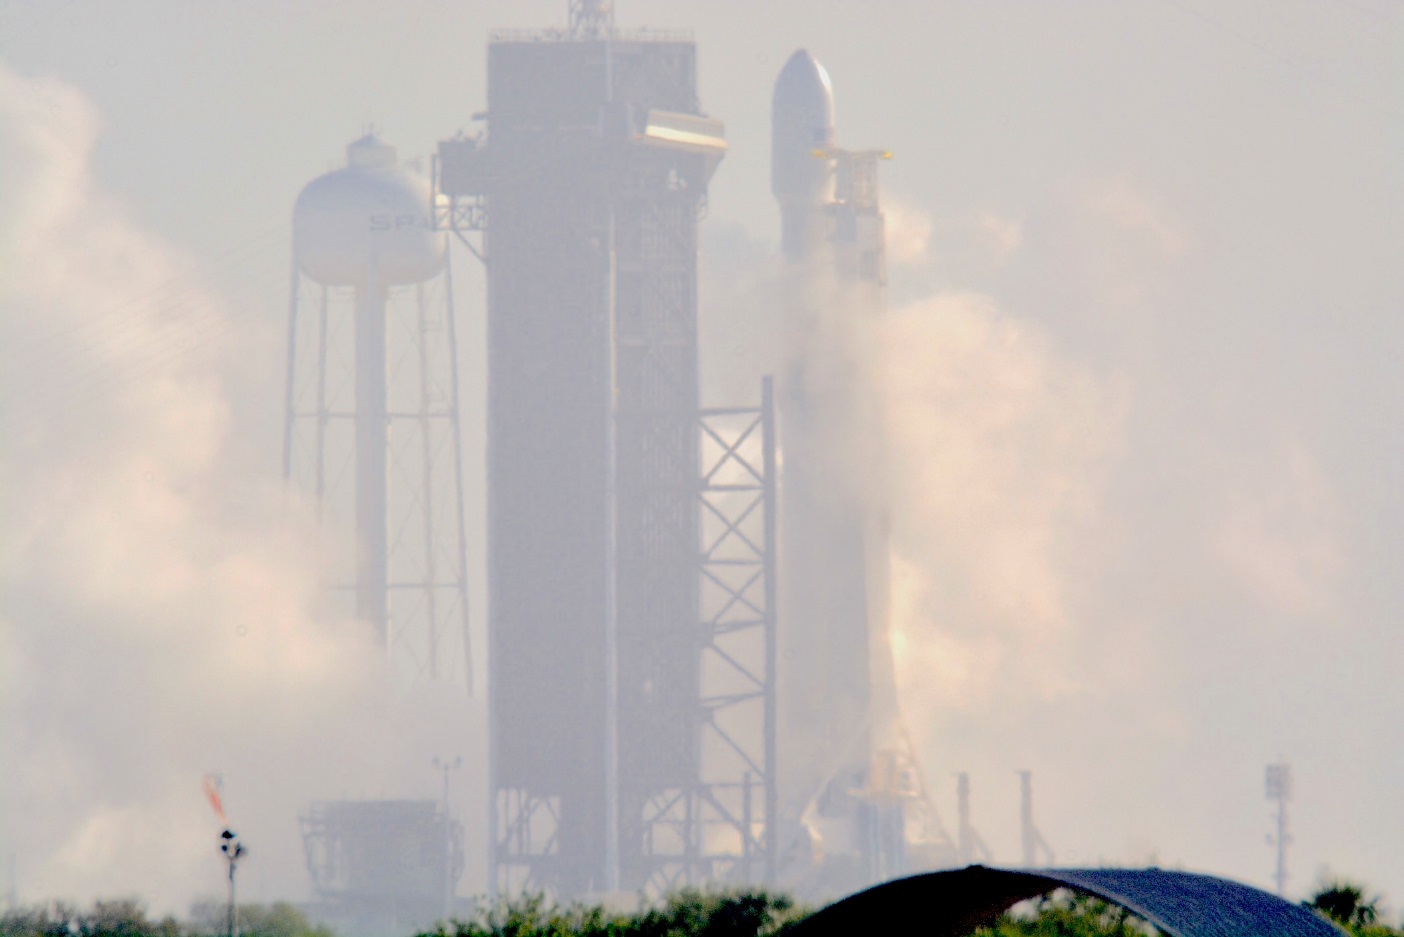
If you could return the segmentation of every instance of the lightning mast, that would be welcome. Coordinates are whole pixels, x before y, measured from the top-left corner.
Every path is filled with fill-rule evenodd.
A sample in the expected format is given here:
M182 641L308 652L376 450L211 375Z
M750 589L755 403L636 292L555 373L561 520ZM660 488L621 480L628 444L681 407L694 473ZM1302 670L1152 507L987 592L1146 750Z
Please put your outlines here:
M1293 839L1288 829L1288 815L1287 804L1291 798L1293 784L1290 764L1278 762L1267 766L1265 770L1265 797L1275 805L1275 832L1268 835L1268 843L1275 848L1276 860L1274 879L1276 892L1280 897L1284 896L1287 877L1287 849Z
M978 860L989 861L992 857L989 849L971 822L969 774L961 771L957 776L957 800L958 822L957 845L960 863L969 864Z
M1053 851L1037 827L1034 820L1032 786L1032 772L1027 770L1019 771L1021 794L1021 839L1023 864L1026 869L1036 867L1040 854L1048 865L1052 865L1055 860Z

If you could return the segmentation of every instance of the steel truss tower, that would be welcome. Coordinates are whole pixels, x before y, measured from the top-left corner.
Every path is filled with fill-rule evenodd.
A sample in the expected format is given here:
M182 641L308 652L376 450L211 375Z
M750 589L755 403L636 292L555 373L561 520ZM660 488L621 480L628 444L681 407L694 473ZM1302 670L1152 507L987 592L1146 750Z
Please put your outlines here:
M442 235L433 233L428 182L397 166L394 150L371 135L348 146L348 166L314 180L301 194L295 214L287 362L283 467L285 480L313 496L323 526L355 533L331 589L342 614L365 621L406 681L443 680L471 687L456 337L451 277Z
M496 33L490 44L486 138L444 141L435 165L445 227L481 231L488 283L489 403L489 581L491 886L499 890L545 889L566 897L593 892L665 888L682 882L765 874L772 852L774 710L773 433L767 408L703 413L699 406L697 323L697 230L709 179L725 149L721 124L700 114L695 87L695 46L686 35L614 31L605 4L574 3L571 32Z
M1287 851L1292 842L1292 837L1288 830L1288 803L1291 799L1293 786L1290 764L1278 762L1267 766L1265 770L1265 790L1267 799L1276 805L1274 833L1268 835L1268 843L1275 848L1276 858L1274 877L1276 892L1279 896L1284 896L1287 877Z

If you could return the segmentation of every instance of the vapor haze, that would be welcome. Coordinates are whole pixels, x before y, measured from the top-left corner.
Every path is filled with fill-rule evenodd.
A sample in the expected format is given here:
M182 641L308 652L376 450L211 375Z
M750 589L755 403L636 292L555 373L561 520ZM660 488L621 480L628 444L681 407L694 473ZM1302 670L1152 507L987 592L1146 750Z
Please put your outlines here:
M990 296L952 293L895 310L881 327L884 366L881 370L889 430L894 544L894 626L908 709L922 721L931 713L975 706L1014 704L1010 688L1033 701L1055 698L1084 681L1075 647L1083 627L1075 608L1098 524L1100 491L1122 440L1126 406L1124 390L1077 364L1059 359L1038 327L1003 316Z
M23 79L0 71L0 160L6 167L3 304L6 442L0 461L6 530L3 559L4 849L25 858L26 892L75 897L131 893L175 911L217 881L216 825L199 790L203 773L223 770L230 818L254 848L250 869L286 882L300 873L294 817L311 797L380 790L390 781L428 780L413 769L435 749L382 719L393 697L378 659L354 622L330 620L321 608L326 566L335 552L301 505L240 463L230 438L230 398L251 356L278 355L281 335L238 323L239 314L205 288L194 260L133 223L123 206L93 185L88 162L101 122L81 94L58 82Z
M1073 183L1051 204L1026 206L1040 238L1059 238L1051 259L1030 258L1023 224L991 210L934 219L899 202L890 242L898 302L882 319L863 321L831 285L825 329L760 329L769 359L746 368L720 354L724 374L782 371L804 354L824 366L809 377L818 391L844 381L852 395L880 394L886 413L895 655L900 699L938 806L950 818L951 774L975 767L977 798L1003 801L1003 814L976 816L1001 862L1018 861L1015 770L1034 767L1041 803L1094 795L1100 807L1069 827L1043 822L1063 861L1196 863L1193 838L1235 823L1249 836L1256 820L1181 810L1182 832L1149 835L1144 817L1153 802L1175 803L1187 770L1205 784L1225 784L1228 770L1256 774L1294 722L1322 719L1322 697L1266 687L1296 642L1337 640L1352 604L1347 584L1352 563L1347 501L1313 438L1320 429L1281 400L1244 412L1246 389L1274 379L1267 361L1205 386L1188 348L1184 372L1168 371L1164 355L1203 323L1177 314L1168 298L1185 266L1202 263L1204 234L1124 176ZM753 321L791 296L767 248L727 235L709 256L726 288L712 303L716 333L757 332ZM828 450L838 467L866 457L848 422L837 422ZM1264 722L1262 708L1225 705L1235 685L1258 687L1278 716ZM715 385L734 394L745 382L734 376ZM747 253L751 278L735 275ZM1343 738L1317 743L1340 752Z
M1179 326L1164 297L1199 233L1124 178L1076 186L1059 206L1060 254L1078 259L1041 275L1037 297L1007 290L1026 312L1010 313L992 293L943 293L893 309L883 327L884 380L893 453L894 633L903 703L931 774L941 777L968 764L988 765L993 740L1006 752L993 786L1011 798L1015 767L1035 766L1038 782L1099 792L1100 810L1050 834L1066 862L1088 848L1089 827L1101 827L1098 859L1127 862L1166 857L1137 832L1109 838L1101 820L1116 814L1124 830L1140 827L1124 788L1112 793L1106 775L1141 776L1147 801L1177 802L1168 783L1150 778L1167 770L1214 775L1254 739L1237 713L1194 698L1219 681L1257 683L1280 641L1323 640L1350 603L1343 590L1350 549L1341 495L1300 415L1277 405L1257 412L1258 432L1223 432L1225 402L1203 411L1186 401L1223 395L1229 388L1194 388L1154 366ZM980 281L990 270L985 233L1002 230L1000 261L1017 271L1027 263L1014 225L967 225L967 247L947 238L947 267ZM1006 862L1015 857L1015 829L1006 820L994 839ZM1265 379L1251 366L1227 379L1229 387ZM1079 350L1079 332L1091 328L1098 336ZM1210 761L1189 770L1192 749ZM1290 691L1270 705L1294 708ZM1174 861L1189 861L1179 847L1169 847ZM1187 810L1186 825L1203 822Z
M1393 4L1265 1L1031 4L829 4L639 3L620 4L621 23L696 27L704 109L726 121L730 151L711 187L701 260L706 403L751 404L759 375L778 370L777 214L768 194L768 94L778 66L796 46L811 48L833 72L841 144L893 148L882 169L891 261L890 310L874 337L887 364L874 377L889 406L899 664L905 711L937 804L951 826L955 771L971 772L975 823L1001 864L1018 862L1017 770L1033 769L1038 821L1062 863L1159 861L1269 884L1262 765L1281 757L1296 768L1291 891L1302 894L1324 864L1404 901L1401 732L1401 435L1401 104L1396 72L1403 17ZM254 850L246 880L257 898L306 892L295 813L313 797L436 792L428 756L455 752L442 737L399 739L422 703L387 691L376 663L321 606L321 585L343 539L315 534L304 506L284 500L275 477L287 274L284 234L232 285L211 283L210 269L231 246L286 229L294 194L373 119L410 155L466 126L482 105L486 28L562 24L565 4L362 5L12 4L1 8L0 171L0 414L0 792L0 863L14 855L21 899L138 893L174 911L222 882L199 777L223 770L229 811ZM462 277L465 362L481 362L479 285ZM470 525L481 529L480 427L468 421ZM459 812L479 858L481 776ZM483 380L467 363L464 384L470 418Z

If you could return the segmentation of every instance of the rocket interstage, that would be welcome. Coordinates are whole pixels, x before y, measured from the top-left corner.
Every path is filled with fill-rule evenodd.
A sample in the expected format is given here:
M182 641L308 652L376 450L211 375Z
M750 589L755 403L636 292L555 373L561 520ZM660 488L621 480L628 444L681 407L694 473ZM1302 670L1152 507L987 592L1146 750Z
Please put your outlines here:
M780 543L782 676L780 686L782 818L788 822L789 884L820 898L954 859L954 847L934 817L898 708L888 620L889 538L883 410L877 384L882 364L877 329L884 304L883 218L877 190L877 163L891 155L881 150L849 151L835 146L833 98L827 71L802 49L789 58L777 80L773 99L772 188L782 213L787 354L778 393L782 462Z

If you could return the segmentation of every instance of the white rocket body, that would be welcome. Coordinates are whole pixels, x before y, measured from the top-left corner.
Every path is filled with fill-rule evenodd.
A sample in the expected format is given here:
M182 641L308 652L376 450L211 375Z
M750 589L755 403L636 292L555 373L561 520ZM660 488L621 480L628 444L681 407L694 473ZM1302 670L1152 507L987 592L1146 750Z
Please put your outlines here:
M889 548L877 323L883 309L882 215L876 198L874 153L850 154L834 147L834 109L828 74L808 52L800 50L789 59L777 79L773 101L772 188L782 214L787 362L780 383L781 507L780 690L782 841L793 884L819 893L854 889L907 871L908 807L925 797L897 707L888 618ZM866 166L867 187L853 185Z
M827 152L834 144L834 106L829 76L821 64L805 50L798 50L787 62L777 79L772 102L772 190L780 205L782 216L782 247L786 257L795 261L814 254L823 238L822 223L826 207L834 201L834 174L832 161L816 154Z

